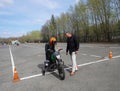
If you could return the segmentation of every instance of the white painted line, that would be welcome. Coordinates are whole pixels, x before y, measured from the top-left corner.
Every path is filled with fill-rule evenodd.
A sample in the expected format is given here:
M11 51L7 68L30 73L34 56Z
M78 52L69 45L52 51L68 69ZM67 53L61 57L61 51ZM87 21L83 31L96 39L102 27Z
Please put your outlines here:
M77 65L80 67L88 65L97 63L102 62L108 60L109 60L109 58L105 58L107 59L104 59L96 61L86 63L82 64ZM64 69L69 69L73 67L68 67L70 68L66 68Z
M91 62L78 65L80 67L88 65L97 63L102 62L108 60L109 60L109 58L105 58L107 59L104 59L96 61Z
M93 55L91 55L89 56L101 58L101 56Z
M119 54L118 56L111 57L114 58L119 58L120 56Z
M29 47L33 48L33 46L30 46L26 44L23 44L23 46Z
M24 44L22 45L27 47L34 48L40 48L38 47L33 46L35 45L30 45Z
M120 48L120 47L109 47L112 48Z
M26 77L20 78L20 80L23 80L32 78L36 77L43 76L42 73L40 74L34 75ZM52 73L58 71L56 70L52 72L46 72L45 75L48 75Z
M84 55L88 55L86 54L81 54Z
M9 46L10 55L11 59L12 67L13 74L14 76L14 71L15 65L12 53L10 45Z
M89 55L89 56L101 58L101 56L93 55ZM88 54L81 54L85 56Z
M29 79L35 77L42 76L42 74L39 74L31 76L27 77L21 78L19 79L21 80Z
M82 46L80 47L87 48L104 48L106 47L98 46Z
M89 65L98 63L103 62L111 59L107 58L104 58L106 59L103 59L96 61L86 63L82 64L77 65L80 67ZM42 76L42 72L41 74L39 74L31 76L21 78L20 80L23 80L32 78ZM54 72L46 72L46 75L53 73ZM119 58L120 56L119 54L118 56L114 56L113 58ZM67 67L69 68L65 68L65 70L72 68L73 67ZM58 70L53 71L56 72Z
M84 48L87 47L93 48L93 46L80 46Z

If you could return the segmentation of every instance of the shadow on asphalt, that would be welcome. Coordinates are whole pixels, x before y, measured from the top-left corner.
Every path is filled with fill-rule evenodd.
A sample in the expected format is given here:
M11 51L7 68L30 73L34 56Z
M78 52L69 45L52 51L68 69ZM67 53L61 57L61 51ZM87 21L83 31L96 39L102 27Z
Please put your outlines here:
M41 69L41 71L44 66L44 64L38 64L37 67Z
M56 77L56 78L60 80L58 72L52 72L51 74ZM41 73L44 66L44 64L38 64L37 66L40 70L41 68ZM71 69L66 69L66 71L70 73L71 71ZM70 66L64 65L64 69L69 67ZM49 72L48 70L47 72Z

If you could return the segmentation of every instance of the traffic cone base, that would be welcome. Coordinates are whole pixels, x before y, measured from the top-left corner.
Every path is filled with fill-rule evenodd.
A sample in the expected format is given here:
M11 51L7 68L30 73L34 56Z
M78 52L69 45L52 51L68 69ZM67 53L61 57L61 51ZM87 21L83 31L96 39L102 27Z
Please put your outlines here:
M21 80L20 79L17 71L16 72L16 68L14 68L14 73L13 78L13 82L17 82Z
M112 59L112 51L110 51L109 54L109 59Z

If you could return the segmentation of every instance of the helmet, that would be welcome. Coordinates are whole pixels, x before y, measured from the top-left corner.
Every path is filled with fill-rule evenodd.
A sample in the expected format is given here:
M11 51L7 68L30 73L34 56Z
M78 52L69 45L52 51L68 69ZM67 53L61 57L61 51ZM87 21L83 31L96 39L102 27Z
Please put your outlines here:
M57 41L55 37L51 37L50 40L50 44L55 44L56 42Z

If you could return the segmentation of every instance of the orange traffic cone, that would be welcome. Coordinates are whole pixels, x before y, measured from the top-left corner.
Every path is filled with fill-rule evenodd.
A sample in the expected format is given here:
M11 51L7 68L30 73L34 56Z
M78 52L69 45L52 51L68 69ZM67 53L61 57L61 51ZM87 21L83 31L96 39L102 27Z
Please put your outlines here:
M18 72L16 70L16 66L14 69L13 82L17 82L21 80L20 79L18 75Z
M112 51L110 49L109 55L109 59L112 59Z

